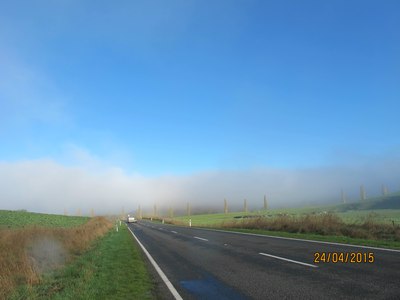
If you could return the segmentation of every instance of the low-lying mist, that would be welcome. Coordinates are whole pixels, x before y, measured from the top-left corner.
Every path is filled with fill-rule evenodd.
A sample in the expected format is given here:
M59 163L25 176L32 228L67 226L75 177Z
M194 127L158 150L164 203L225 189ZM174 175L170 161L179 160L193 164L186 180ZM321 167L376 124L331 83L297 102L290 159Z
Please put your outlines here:
M262 208L264 195L267 196L269 207L274 208L340 202L342 188L348 201L359 199L360 185L364 184L367 197L381 195L382 185L386 186L389 192L400 190L400 159L396 157L361 163L314 168L292 169L267 168L263 167L244 170L221 170L205 171L187 175L150 177L137 174L128 174L119 168L110 168L92 169L84 167L68 167L51 160L40 160L17 162L0 162L0 209L16 210L21 209L38 212L77 214L79 212L88 216L92 209L95 214L130 212L135 211L140 205L144 213L151 213L155 204L160 212L166 212L171 206L176 211L185 211L188 202L193 210L223 211L224 198L227 199L230 209L243 207L243 200L247 199L249 210Z

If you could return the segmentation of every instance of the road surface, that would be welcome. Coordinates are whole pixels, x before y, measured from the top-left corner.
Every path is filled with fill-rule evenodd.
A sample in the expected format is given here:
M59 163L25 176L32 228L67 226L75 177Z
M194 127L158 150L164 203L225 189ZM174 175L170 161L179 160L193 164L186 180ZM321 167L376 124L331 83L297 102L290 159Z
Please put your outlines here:
M252 235L168 225L143 220L135 224L129 224L129 227L140 242L147 250L183 299L350 299L400 299L400 251L391 251L331 244L310 242L299 240ZM363 253L362 260L368 259L368 253L373 253L374 263L314 263L315 252L322 253Z

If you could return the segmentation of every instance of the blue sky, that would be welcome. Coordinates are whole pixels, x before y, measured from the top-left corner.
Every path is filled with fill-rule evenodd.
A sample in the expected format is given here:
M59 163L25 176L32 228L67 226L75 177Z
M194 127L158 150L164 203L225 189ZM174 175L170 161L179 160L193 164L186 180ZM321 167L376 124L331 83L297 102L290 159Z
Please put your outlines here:
M211 171L244 170L261 168L290 169L329 167L359 159L367 160L397 156L400 149L398 113L400 108L400 3L395 1L73 1L3 1L0 5L0 139L0 161L7 163L41 160L50 160L68 168L92 162L110 167L119 167L124 173L151 176L183 175Z

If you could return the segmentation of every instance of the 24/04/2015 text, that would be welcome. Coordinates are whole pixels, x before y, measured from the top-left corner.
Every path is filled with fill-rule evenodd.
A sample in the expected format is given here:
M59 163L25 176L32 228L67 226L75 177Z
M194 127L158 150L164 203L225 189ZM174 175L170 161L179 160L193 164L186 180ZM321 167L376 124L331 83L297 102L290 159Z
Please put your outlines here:
M314 252L314 263L369 263L374 263L375 259L373 252Z

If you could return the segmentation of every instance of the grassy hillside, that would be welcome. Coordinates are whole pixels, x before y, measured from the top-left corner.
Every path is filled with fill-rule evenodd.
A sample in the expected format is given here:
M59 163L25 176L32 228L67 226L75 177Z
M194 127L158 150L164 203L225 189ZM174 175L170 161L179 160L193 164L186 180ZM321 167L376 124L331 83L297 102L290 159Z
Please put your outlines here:
M90 219L87 217L67 216L59 215L45 214L28 212L24 211L18 211L0 210L0 229L9 228L20 228L28 226L58 227L69 227L78 226L85 223Z
M180 216L173 219L178 222L187 225L191 219L193 226L207 226L216 225L240 219L247 219L253 216L264 216L268 218L272 218L286 216L292 216L317 215L327 213L334 213L342 219L346 223L359 223L363 222L367 219L380 223L389 224L400 224L400 193L396 193L383 197L370 198L364 201L334 205L311 206L298 208L275 209L254 211L246 213L242 212L231 212L226 214L222 213L185 216Z
M192 226L208 226L231 230L308 239L386 247L400 249L400 199L400 193L385 196L366 200L361 202L326 206L320 206L297 208L262 210L247 213L239 212L233 212L225 214L208 214L177 217L167 222L188 226L190 219Z
M383 197L379 197L369 198L364 201L361 201L343 204L333 207L336 211L340 212L344 212L350 210L368 210L391 209L400 209L400 193L396 193Z
M190 219L193 226L213 226L222 224L227 222L247 219L258 216L265 216L272 219L284 216L298 217L306 215L319 215L326 211L333 211L326 208L312 208L298 209L276 210L262 211L247 213L247 214L238 212L223 214L213 214L201 215L183 216L174 218L174 221L182 225L188 225ZM372 220L377 223L386 224L393 224L400 225L400 209L381 209L377 210L350 210L343 212L333 212L347 224L355 224L364 222L366 220Z

